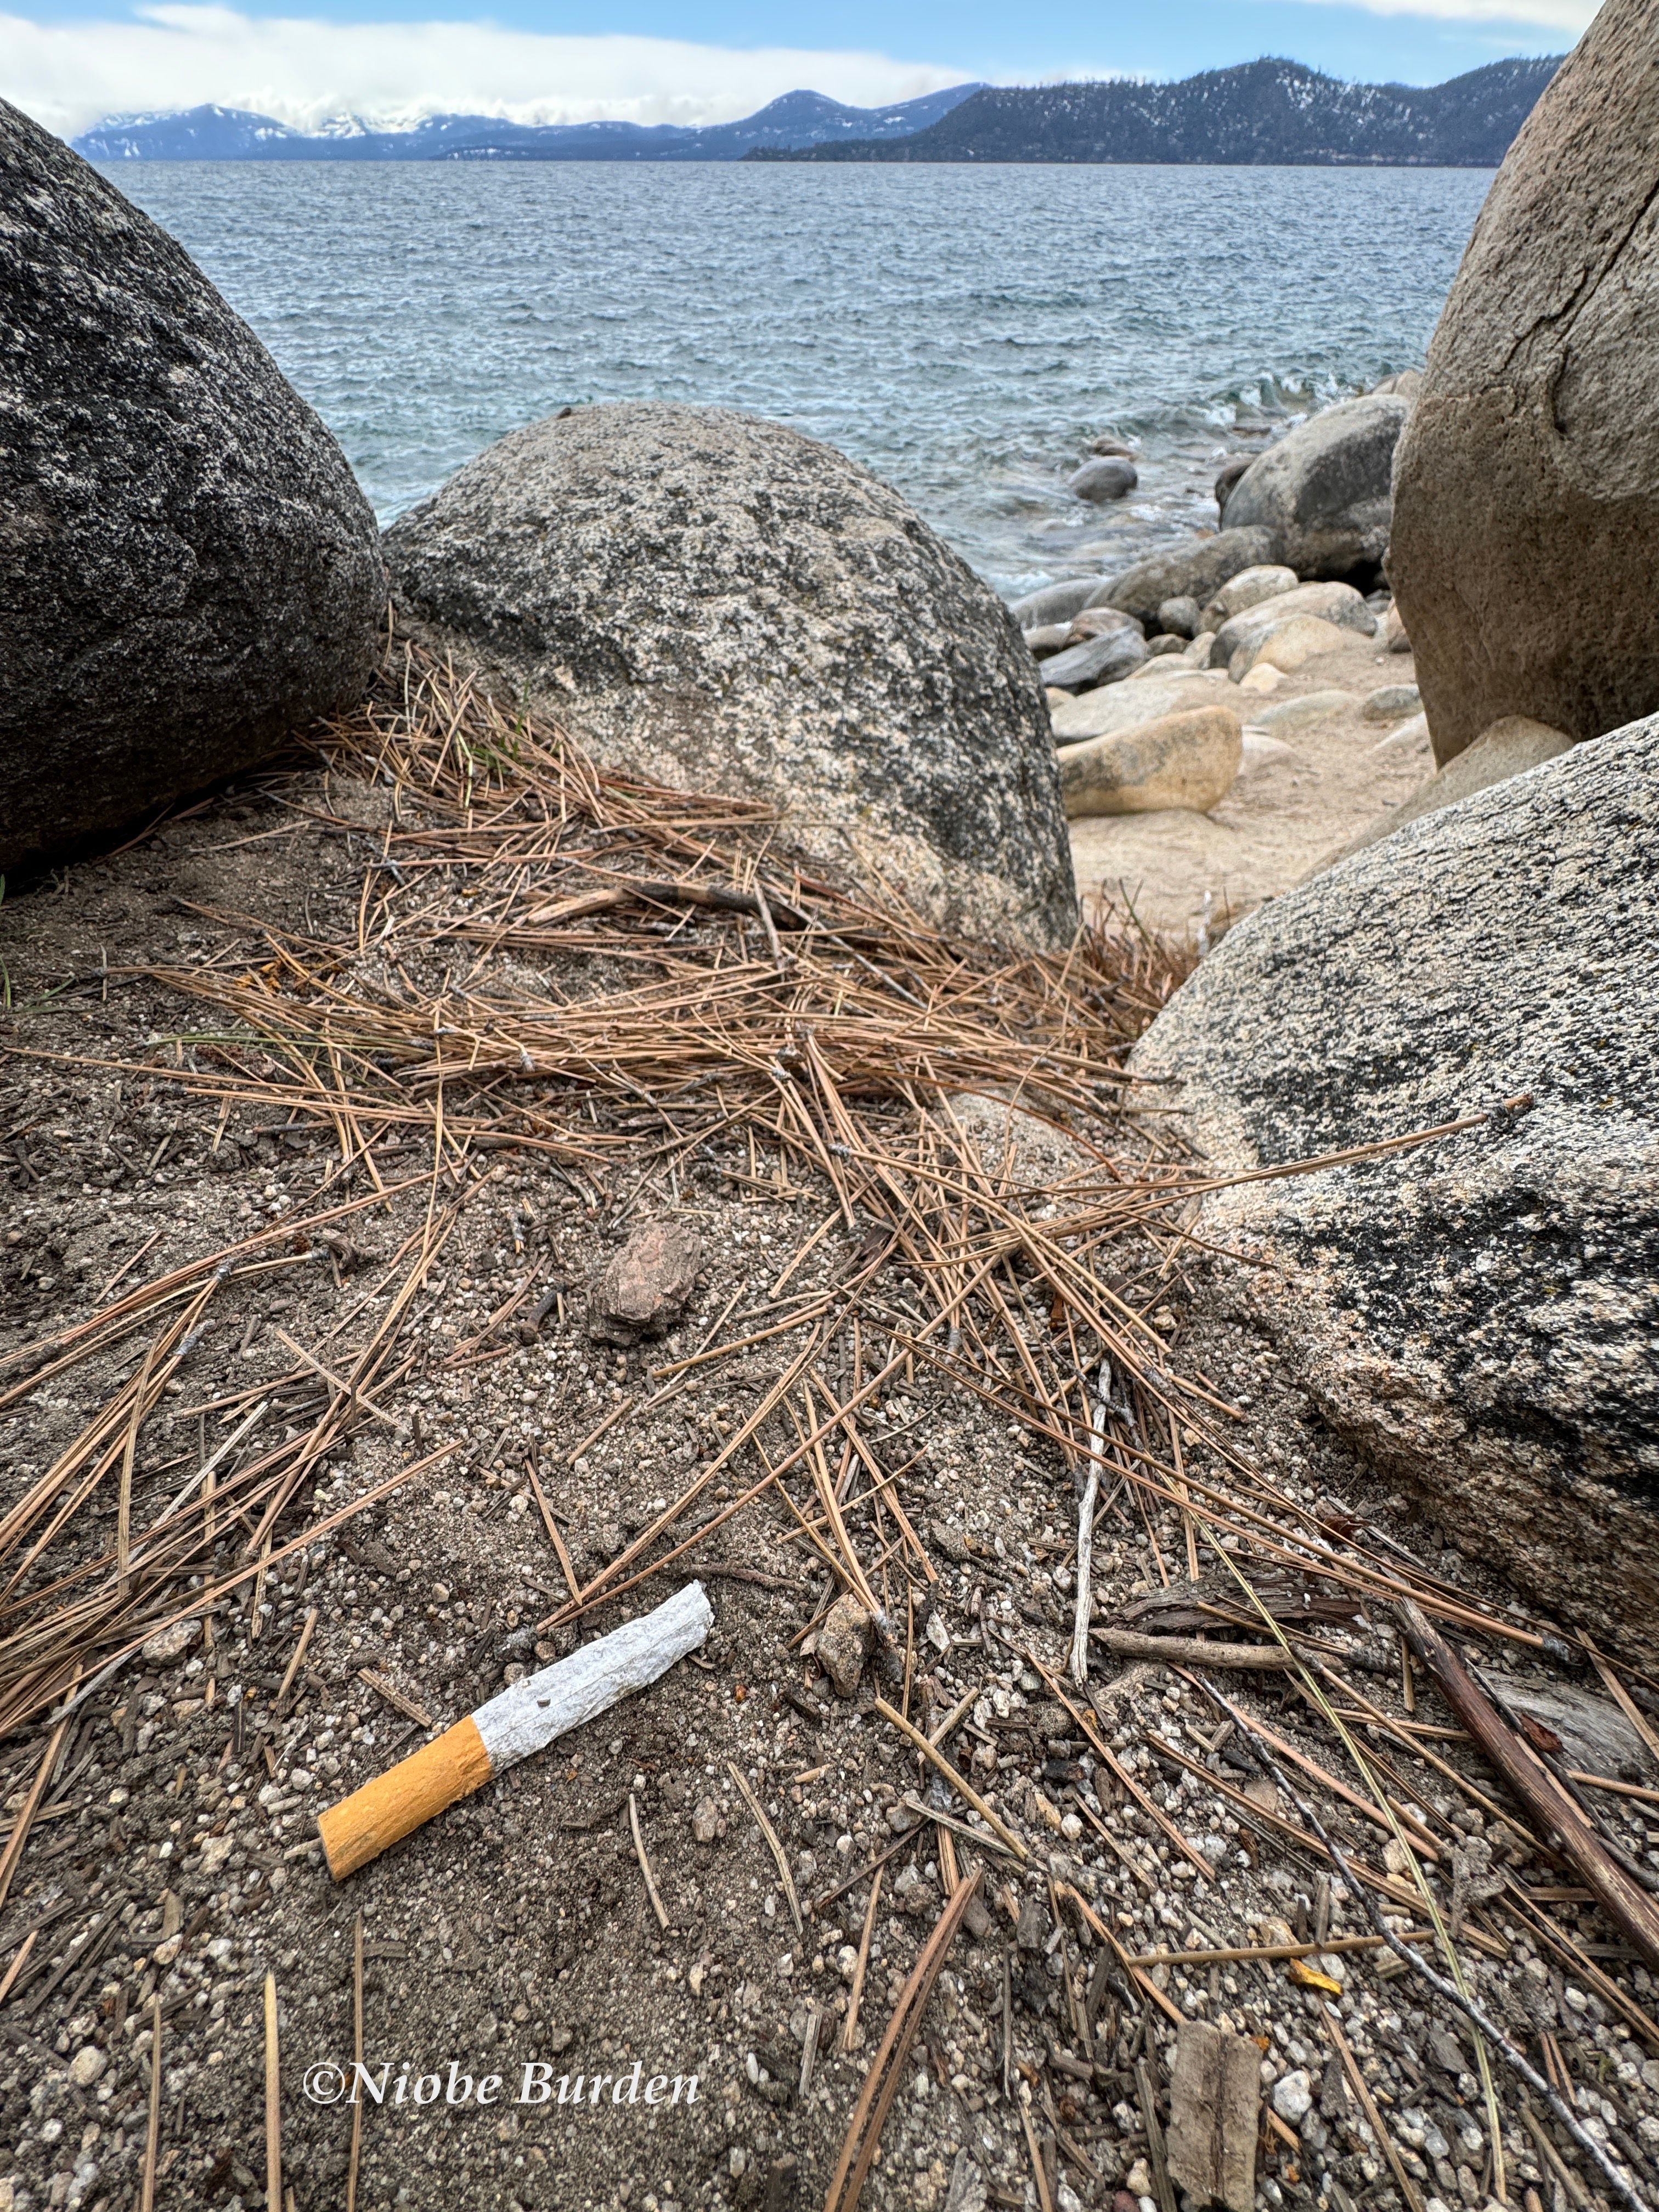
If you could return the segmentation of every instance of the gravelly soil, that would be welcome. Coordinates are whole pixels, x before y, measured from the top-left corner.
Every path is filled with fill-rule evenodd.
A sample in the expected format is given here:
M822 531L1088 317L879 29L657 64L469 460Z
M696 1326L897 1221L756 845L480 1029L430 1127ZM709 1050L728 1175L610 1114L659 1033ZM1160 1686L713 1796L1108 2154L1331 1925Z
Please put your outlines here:
M1030 1851L1023 1868L957 1839L987 1887L939 1980L865 2196L875 2206L1037 2205L1035 2144L1050 2203L1158 2203L1136 2063L1161 2096L1176 2016L1222 2021L1257 2039L1276 2115L1262 2124L1258 2203L1352 2212L1396 2191L1334 2051L1329 2000L1430 2206L1483 2206L1496 2179L1468 2033L1372 1949L1321 1954L1330 1988L1297 1986L1281 1962L1154 1967L1133 1982L1062 1895L1074 1887L1131 1954L1363 1935L1362 1913L1283 1832L1292 1808L1239 1754L1204 1692L1165 1667L1097 1664L1089 1726L1147 1795L1137 1804L1027 1659L1058 1671L1069 1640L1077 1505L1062 1468L987 1407L921 1369L871 1413L872 1449L895 1470L935 1575L908 1617L898 1565L884 1570L896 1650L839 1699L807 1650L832 1583L773 1493L696 1547L717 1622L705 1650L649 1691L504 1777L337 1888L314 1840L313 1814L418 1743L523 1668L563 1654L563 1577L529 1479L533 1463L579 1574L614 1555L741 1422L793 1348L786 1334L691 1374L679 1393L576 1452L606 1416L702 1340L743 1285L759 1300L830 1208L746 1148L706 1158L687 1181L588 1188L531 1156L507 1153L469 1196L410 1323L419 1364L313 1483L313 1514L372 1488L419 1448L453 1455L252 1588L129 1665L79 1709L0 1920L0 1976L39 1929L0 2014L0 2212L135 2204L148 2121L154 1999L162 2010L158 2204L233 2212L265 2202L264 1980L274 1975L280 2020L283 2176L299 2212L345 2203L351 2111L307 2099L307 2069L351 2056L354 1925L363 1922L366 2056L387 2095L364 2110L357 2202L365 2206L781 2206L823 2197L866 2066L942 1903L943 1830L905 1802L960 1816L872 1703L903 1698L929 1726L976 1692L947 1748ZM219 796L130 850L29 885L0 913L10 1000L3 1078L0 1352L82 1315L119 1269L134 1283L311 1206L338 1152L165 1084L201 1016L121 969L261 939L233 913L321 933L357 909L362 855L294 811L323 787L305 768ZM289 1340L317 1357L428 1206L432 1156L424 1144L379 1158L391 1199L352 1219L349 1253L296 1252L226 1304L138 1449L136 1513L187 1475L271 1386L270 1422L296 1427L315 1409ZM1591 1986L1500 1896L1471 1911L1468 1966L1484 2000L1535 2053L1547 2032L1591 2124L1650 2191L1659 2178L1659 2045L1631 2027L1655 1991L1589 1906L1571 1898L1534 1910L1595 1952L1606 1983ZM1242 1418L1238 1432L1289 1498L1343 1497L1455 1582L1481 1587L1437 1532L1373 1495L1249 1340L1219 1320L1183 1322L1175 1295L1158 1325ZM641 1220L676 1217L700 1233L704 1271L684 1322L665 1340L619 1352L586 1334L587 1282ZM0 1411L5 1504L15 1501L131 1365L89 1361ZM1119 1499L1095 1540L1098 1615L1185 1573L1183 1531ZM1435 1772L1392 1753L1448 1863L1460 1838L1492 1840L1498 1874L1556 1891L1571 1885ZM1603 2191L1563 2137L1574 2197L1525 2127L1513 2080L1499 2076L1510 2197L1556 2211ZM1363 1619L1326 1637L1363 1693L1403 1718L1390 1631ZM1339 1754L1292 1693L1260 1675L1230 1681L1245 1707L1327 1767ZM808 1915L801 1932L727 1761L743 1768L775 1826ZM862 1869L888 1850L853 2050L841 2048L870 1887ZM15 1814L42 1756L39 1728L0 1747L0 1795ZM832 1280L858 1243L837 1224L797 1271L790 1293ZM1659 1802L1626 1799L1626 1845L1659 1866ZM329 802L372 829L384 794L334 778ZM1322 1792L1326 1819L1373 1863L1382 1840ZM630 1835L629 1797L672 1925L659 1929ZM606 987L599 963L572 962L566 986ZM632 1598L592 1616L584 1635L626 1618ZM538 1328L525 1317L556 1282L563 1292ZM800 2083L813 2014L821 2016L811 2087ZM715 1506L756 1478L734 1462ZM1449 1717L1420 1692L1419 1724Z

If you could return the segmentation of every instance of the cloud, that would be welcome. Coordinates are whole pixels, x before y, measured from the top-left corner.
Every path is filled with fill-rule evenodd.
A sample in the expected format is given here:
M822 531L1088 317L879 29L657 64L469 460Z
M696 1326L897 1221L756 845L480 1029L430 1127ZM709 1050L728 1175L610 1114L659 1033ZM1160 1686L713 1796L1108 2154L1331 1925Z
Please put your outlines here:
M1576 40L1598 14L1601 0L1309 0L1309 4L1357 8L1369 14L1451 22L1471 30L1491 23L1508 27L1532 26L1571 34Z
M162 4L141 7L132 19L46 24L0 13L0 93L50 129L68 137L112 112L184 108L206 102L249 109L307 129L347 112L380 125L405 124L434 112L475 112L526 122L577 122L604 118L696 125L743 117L787 90L806 86L852 105L883 105L962 82L969 72L866 52L778 47L741 50L641 36L551 36L459 21L341 25L314 19L251 16L214 5Z

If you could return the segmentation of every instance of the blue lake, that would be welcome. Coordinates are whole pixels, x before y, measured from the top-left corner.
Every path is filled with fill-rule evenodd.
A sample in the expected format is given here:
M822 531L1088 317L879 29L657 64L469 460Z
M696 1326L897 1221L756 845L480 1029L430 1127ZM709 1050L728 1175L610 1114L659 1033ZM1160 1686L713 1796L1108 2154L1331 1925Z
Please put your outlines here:
M1244 437L1419 362L1490 178L1490 172L1216 167L804 167L766 165L131 163L106 173L185 245L335 431L384 520L428 494L459 464L503 433L568 403L644 395L732 405L786 421L838 447L903 490L935 526L1003 591L1123 563L1156 539L1216 518L1210 489L1217 455ZM1063 490L1093 437L1115 433L1135 441L1141 487L1122 507L1091 509Z

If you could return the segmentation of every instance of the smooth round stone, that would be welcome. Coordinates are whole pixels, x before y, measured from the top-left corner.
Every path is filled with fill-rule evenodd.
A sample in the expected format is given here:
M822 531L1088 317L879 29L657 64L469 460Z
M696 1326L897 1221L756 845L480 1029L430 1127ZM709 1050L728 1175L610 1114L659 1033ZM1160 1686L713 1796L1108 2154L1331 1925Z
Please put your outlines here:
M1081 690L1120 680L1146 660L1146 644L1137 630L1113 630L1090 639L1056 655L1042 665L1045 684L1070 690Z
M1292 673L1308 660L1339 648L1347 642L1347 635L1335 624L1316 616L1297 616L1275 627L1256 643L1240 646L1229 665L1229 674L1237 683L1256 666L1264 664L1284 673Z
M1093 459L1075 472L1066 487L1074 496L1097 504L1122 499L1136 489L1139 475L1132 462L1117 455Z
M1158 684L1132 681L1078 695L1051 694L1053 730L1055 740L1062 745L1136 726L1181 708L1209 704L1228 697L1224 672L1188 672L1184 680L1175 681L1176 670L1170 679Z
M1084 608L1075 617L1070 628L1069 642L1080 643L1090 638L1122 632L1132 632L1139 637L1144 635L1141 623L1132 615L1114 608L1102 605Z
M1212 665L1228 666L1242 645L1259 642L1268 632L1292 616L1312 616L1364 635L1374 635L1377 626L1375 615L1358 591L1340 580L1307 583L1263 599L1227 619L1218 632L1211 654Z
M1054 623L1069 623L1107 580L1100 575L1061 580L1040 588L1011 603L1008 609L1024 631Z
M1252 606L1297 587L1298 580L1294 570L1279 564L1266 563L1244 569L1224 583L1203 611L1202 618L1205 626L1217 630L1229 619Z
M1252 724L1274 736L1327 724L1352 713L1358 702L1354 693L1333 688L1286 699L1254 713Z
M1360 711L1364 720L1373 722L1392 723L1420 711L1421 704L1420 694L1416 684L1399 684L1381 686L1368 695L1362 702Z
M1218 704L1164 715L1138 728L1102 737L1059 751L1062 795L1068 818L1180 810L1206 812L1224 797L1237 775L1243 752L1241 719L1231 706Z
M1190 640L1197 634L1201 623L1201 611L1197 599L1189 594L1180 594L1161 602L1157 611L1158 626L1163 632L1182 640Z

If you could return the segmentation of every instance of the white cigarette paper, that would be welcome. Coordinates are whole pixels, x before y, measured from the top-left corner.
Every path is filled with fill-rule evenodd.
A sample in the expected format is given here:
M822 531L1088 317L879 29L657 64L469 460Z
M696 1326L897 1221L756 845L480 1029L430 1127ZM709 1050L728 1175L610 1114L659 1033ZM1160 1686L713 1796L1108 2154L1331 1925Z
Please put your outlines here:
M602 1713L629 1693L647 1686L705 1641L714 1618L702 1584L695 1581L658 1607L515 1683L402 1761L319 1816L319 1828L331 1874L337 1881L360 1868L449 1805L567 1732Z

